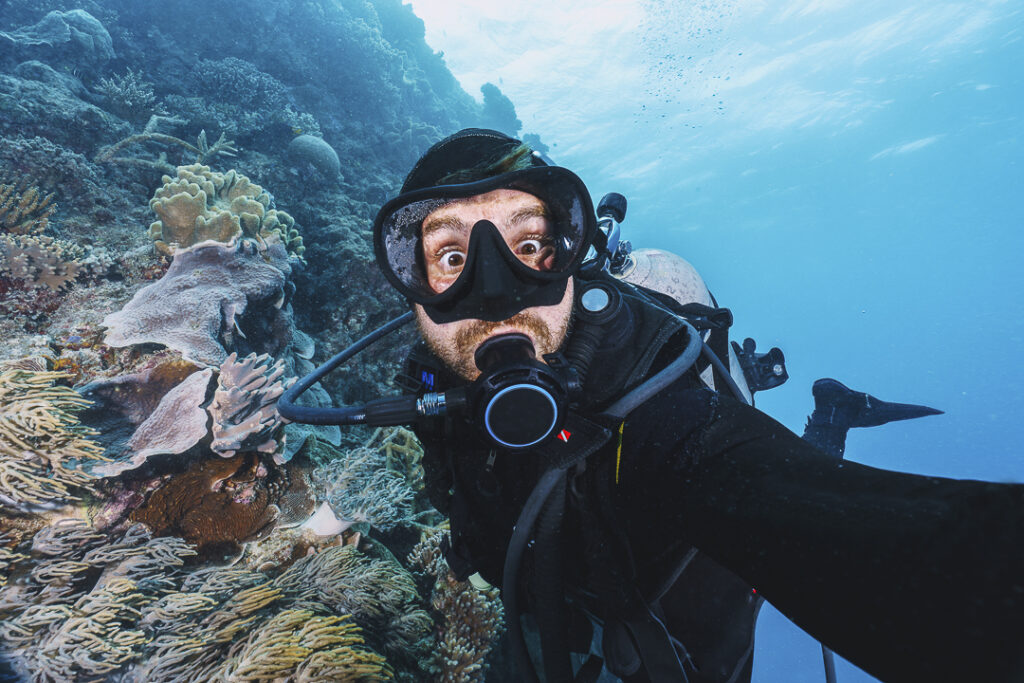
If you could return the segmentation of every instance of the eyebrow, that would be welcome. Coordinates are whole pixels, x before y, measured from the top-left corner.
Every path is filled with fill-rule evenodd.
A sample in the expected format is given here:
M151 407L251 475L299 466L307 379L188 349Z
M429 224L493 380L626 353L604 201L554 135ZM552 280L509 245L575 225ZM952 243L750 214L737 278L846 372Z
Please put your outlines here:
M451 216L446 216L425 220L421 228L421 237L425 237L442 229L459 230L464 229L465 223L461 219ZM546 206L542 205L532 205L515 211L509 219L509 224L514 225L534 217L546 218L550 216Z
M456 217L445 217L429 219L424 222L421 229L421 237L425 237L430 234L443 229L458 230L464 227L464 222Z
M520 209L513 214L509 221L510 224L516 224L525 220L536 217L549 219L550 215L545 205L533 205Z

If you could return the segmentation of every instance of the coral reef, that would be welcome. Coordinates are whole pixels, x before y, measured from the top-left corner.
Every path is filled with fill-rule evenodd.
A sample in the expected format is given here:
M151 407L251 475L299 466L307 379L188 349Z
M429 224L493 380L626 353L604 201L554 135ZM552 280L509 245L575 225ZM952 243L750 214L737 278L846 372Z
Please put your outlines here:
M271 362L268 355L251 354L239 361L233 352L220 367L216 392L208 410L213 420L211 449L223 457L231 457L239 450L254 450L265 453L275 453L279 448L277 437L284 424L276 409L277 399L297 378L281 379L285 371L284 361Z
M254 240L262 251L266 251L266 241L284 242L297 257L304 251L301 238L294 228L294 221L287 213L269 208L273 200L267 192L244 176L233 170L223 173L211 172L208 166L195 165L178 167L176 180L166 175L149 206L160 218L150 226L150 233L158 250L168 255L207 240L232 243L240 238Z
M273 266L246 243L231 246L208 242L178 252L166 273L159 281L141 289L121 311L107 316L102 323L108 330L104 343L114 347L154 343L179 351L185 359L206 367L219 367L229 354L224 347L245 327L242 317L250 310L266 319L266 327L279 333L277 337L270 335L261 340L273 354L288 346L291 335L291 323L284 309L286 274L278 266L288 267L285 259L278 258ZM182 316L181 311L189 311L189 316Z
M344 440L338 428L279 423L273 405L286 382L311 370L315 351L329 354L407 308L374 267L369 228L378 205L396 191L409 164L440 136L479 121L483 112L426 44L423 25L400 0L358 2L251 0L205 6L202 21L167 21L196 13L190 0L155 3L103 0L2 0L0 15L0 169L0 224L0 358L13 360L0 368L0 522L0 680L8 676L7 657L27 680L379 680L422 681L445 666L434 654L437 625L410 574L385 550L382 541L407 554L427 513L417 443L406 430L346 430ZM389 391L406 331L303 396L316 406L363 401ZM336 527L358 520L362 531L320 536L304 524L329 491L333 504L322 508ZM468 672L473 657L446 643L449 670ZM323 488L311 492L308 472L318 465ZM515 121L514 111L496 96L503 120ZM49 417L36 423L24 422L25 411ZM25 487L8 473L33 478Z
M23 510L57 506L79 498L78 493L88 489L94 478L86 469L93 463L106 460L99 445L87 438L95 433L81 425L75 416L88 402L71 389L53 383L65 377L62 373L4 369L0 365L0 508Z
M311 483L317 498L326 502L338 518L350 524L363 524L386 532L400 525L414 524L413 502L416 494L407 481L407 474L390 468L383 447L373 444L376 434L367 445L344 452L321 444L321 452L333 453L333 457L312 471Z
M420 542L409 555L408 562L417 572L433 581L431 604L440 617L441 621L437 647L433 655L433 667L437 675L434 680L445 683L482 683L485 679L487 657L503 630L503 611L497 589L480 590L468 582L456 581L445 561L441 549L443 540L448 532L443 526L424 532Z

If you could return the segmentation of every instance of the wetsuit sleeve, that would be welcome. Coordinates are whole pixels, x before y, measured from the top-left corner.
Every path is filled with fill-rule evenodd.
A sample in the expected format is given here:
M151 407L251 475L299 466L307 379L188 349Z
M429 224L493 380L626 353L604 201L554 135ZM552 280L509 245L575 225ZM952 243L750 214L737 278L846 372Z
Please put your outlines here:
M631 470L634 490L644 492L648 514L658 516L657 527L689 542L744 579L791 620L843 656L884 681L961 680L1024 681L1024 485L955 480L893 472L826 457L780 424L751 407L700 391L689 391L678 397L691 420L660 421L662 437L671 434L670 457L645 457ZM640 438L650 443L654 437L641 431Z

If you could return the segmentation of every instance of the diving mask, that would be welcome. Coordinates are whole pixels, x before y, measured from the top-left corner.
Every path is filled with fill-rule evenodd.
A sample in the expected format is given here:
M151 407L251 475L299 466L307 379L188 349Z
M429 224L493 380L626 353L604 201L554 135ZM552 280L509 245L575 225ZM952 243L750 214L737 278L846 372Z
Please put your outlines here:
M469 318L502 321L527 308L557 304L562 299L569 276L575 272L585 257L597 228L589 192L580 179L564 167L534 166L470 183L429 187L407 192L388 202L380 211L374 224L374 245L378 264L391 284L410 301L420 304L435 324ZM480 220L470 224L453 217L444 207L457 202L502 190L514 190L531 196L499 221Z

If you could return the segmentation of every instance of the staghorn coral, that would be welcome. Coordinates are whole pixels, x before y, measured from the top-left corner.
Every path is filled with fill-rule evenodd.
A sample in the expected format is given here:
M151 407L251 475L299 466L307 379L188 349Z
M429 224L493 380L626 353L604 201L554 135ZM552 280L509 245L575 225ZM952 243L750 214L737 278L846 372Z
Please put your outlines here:
M223 457L231 457L239 450L254 450L265 453L275 453L280 449L277 439L284 424L276 409L277 399L297 378L281 379L286 369L283 360L271 363L269 355L250 354L240 361L233 352L220 367L216 392L208 411L213 420L211 449Z
M142 133L130 135L100 150L94 159L95 163L109 163L137 167L148 170L154 170L168 174L176 172L177 167L167 161L166 153L162 151L156 160L139 157L129 157L117 156L118 152L133 145L152 142L180 147L195 155L195 164L201 164L217 155L232 156L238 151L234 146L234 140L228 140L223 132L212 146L207 142L205 129L201 130L194 145L172 135L159 132L158 128L167 123L178 124L184 123L182 119L154 114L150 118Z
M228 355L221 341L230 344L246 325L269 332L267 336L251 340L250 345L260 343L267 352L274 353L287 347L291 339L290 308L286 306L286 274L280 267L288 268L286 257L269 264L244 242L236 247L214 243L201 243L189 249L178 252L166 273L160 280L139 290L122 310L105 317L102 324L108 328L104 343L116 347L152 343L161 344L180 352L185 359L205 367L219 367ZM250 319L242 319L249 309L254 311Z
M50 217L56 209L53 192L44 196L36 186L23 187L21 192L13 185L0 183L0 227L5 233L22 235L31 234L40 234L45 231Z
M87 466L106 460L99 445L88 438L95 432L80 425L76 415L88 402L70 388L54 385L55 381L66 377L61 373L11 369L0 372L0 506L22 510L59 505L78 498L75 492L87 490L95 477L87 471Z
M480 590L470 583L456 581L445 560L440 546L448 531L444 526L423 533L420 541L406 560L417 573L433 580L431 604L440 617L440 629L437 646L432 657L438 683L477 683L485 680L487 656L503 631L503 611L497 589Z
M234 170L224 173L212 172L207 166L195 165L177 167L177 178L163 177L163 186L157 190L149 206L160 218L150 226L150 235L159 251L172 256L176 251L207 240L231 243L240 238L254 240L263 252L267 240L288 243L299 257L304 250L291 216L284 212L269 208L273 200L265 190Z

